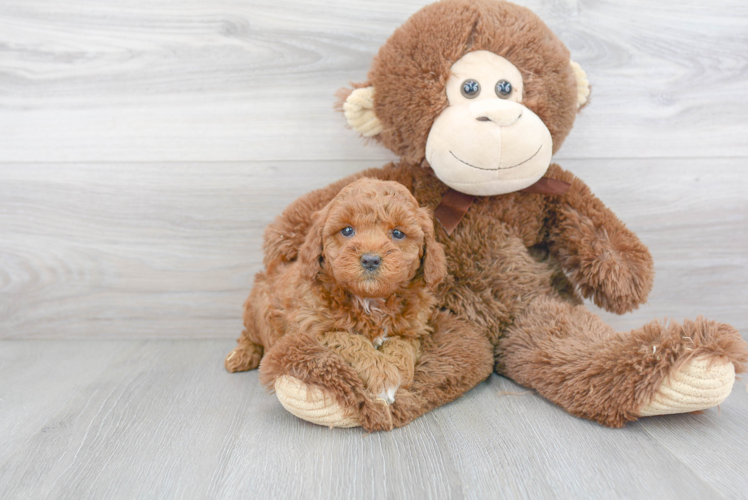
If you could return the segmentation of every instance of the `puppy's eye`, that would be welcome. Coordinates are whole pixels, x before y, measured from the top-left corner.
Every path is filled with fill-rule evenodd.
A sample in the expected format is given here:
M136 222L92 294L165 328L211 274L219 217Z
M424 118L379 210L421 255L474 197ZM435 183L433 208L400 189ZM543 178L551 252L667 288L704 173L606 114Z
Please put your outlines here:
M392 232L392 237L395 239L401 240L401 239L405 238L406 234L401 231L397 229L394 229Z
M347 227L346 227L341 230L341 234L346 237L349 237L355 234L355 230L351 227L349 226Z
M508 98L512 92L512 87L511 83L505 80L500 80L496 85L495 89L498 97L504 99Z
M472 79L468 79L463 82L461 86L461 92L463 96L469 99L472 99L476 97L480 94L480 85L477 81Z

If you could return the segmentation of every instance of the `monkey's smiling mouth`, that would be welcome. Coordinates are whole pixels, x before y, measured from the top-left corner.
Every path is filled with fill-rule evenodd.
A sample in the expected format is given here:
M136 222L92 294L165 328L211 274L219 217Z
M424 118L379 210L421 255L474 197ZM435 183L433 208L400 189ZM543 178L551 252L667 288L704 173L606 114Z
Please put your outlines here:
M478 169L486 171L491 171L506 170L515 168L520 166L528 162L538 154L542 148L542 143L537 150L531 156L519 163L515 165L508 167L501 168L497 167L492 169L479 167L468 163L458 157L450 150L450 154L456 159L462 163L472 168Z

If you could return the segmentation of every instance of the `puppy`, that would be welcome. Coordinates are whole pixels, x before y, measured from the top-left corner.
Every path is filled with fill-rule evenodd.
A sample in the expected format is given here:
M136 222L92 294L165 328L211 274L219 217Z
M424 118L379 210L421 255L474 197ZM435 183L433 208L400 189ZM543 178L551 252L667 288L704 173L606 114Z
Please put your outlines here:
M398 387L410 387L424 337L431 332L430 319L436 304L433 290L446 276L446 261L443 247L435 241L433 224L429 211L420 207L411 193L400 183L363 178L347 186L325 207L314 215L313 222L296 261L258 274L252 291L245 305L244 330L236 348L226 359L225 366L231 372L257 368L265 349L269 349L281 336L307 332L343 357L356 371L368 389L389 404L393 402Z

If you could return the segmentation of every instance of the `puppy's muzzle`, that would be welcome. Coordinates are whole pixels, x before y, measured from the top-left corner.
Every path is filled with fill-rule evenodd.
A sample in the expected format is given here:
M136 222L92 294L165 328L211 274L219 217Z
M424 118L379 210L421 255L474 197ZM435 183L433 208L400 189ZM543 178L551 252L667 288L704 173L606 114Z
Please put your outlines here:
M379 255L374 254L368 253L361 256L361 264L363 268L367 271L372 272L378 269L381 263L382 259Z

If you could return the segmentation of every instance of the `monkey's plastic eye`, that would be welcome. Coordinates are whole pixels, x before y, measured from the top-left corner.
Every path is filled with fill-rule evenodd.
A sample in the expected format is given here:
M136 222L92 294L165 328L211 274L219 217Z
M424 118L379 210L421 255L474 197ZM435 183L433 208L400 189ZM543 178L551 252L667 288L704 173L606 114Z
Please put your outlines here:
M472 99L476 97L480 94L480 84L476 81L472 79L468 79L463 82L461 86L461 92L463 96L469 99Z
M355 230L351 227L349 226L347 227L346 227L341 230L341 234L346 237L349 237L355 234Z
M401 239L405 238L406 234L401 231L397 229L394 229L392 232L392 237L395 239L401 240Z
M508 98L512 92L512 87L511 83L505 80L500 80L496 85L495 89L498 97L504 99Z

